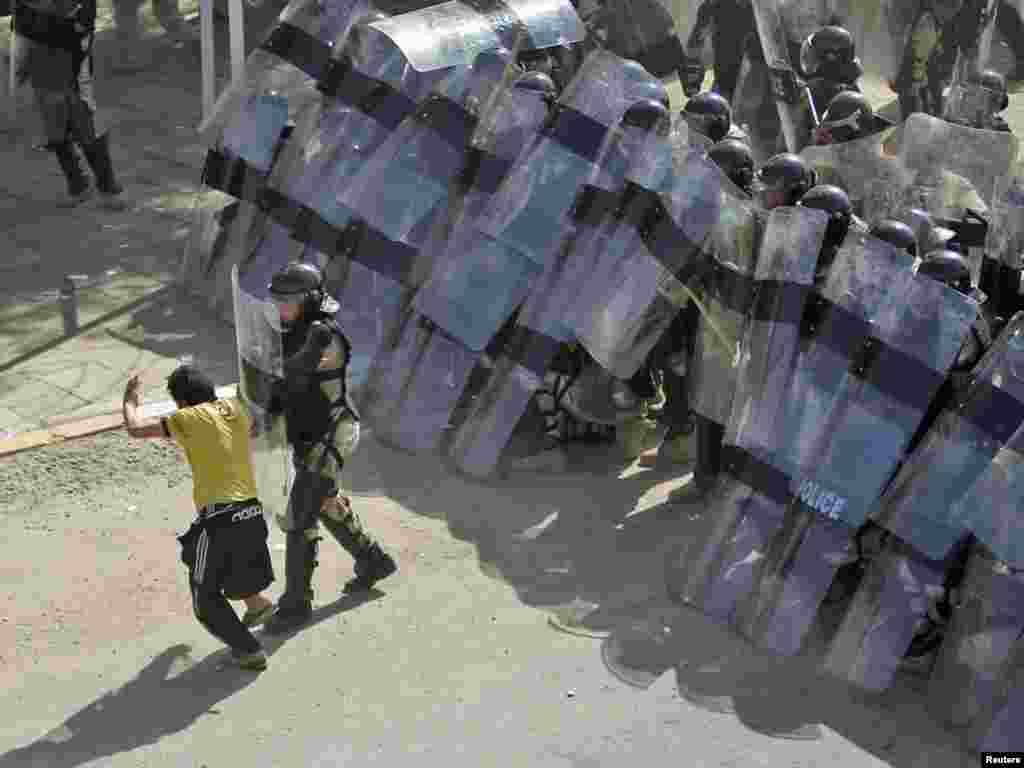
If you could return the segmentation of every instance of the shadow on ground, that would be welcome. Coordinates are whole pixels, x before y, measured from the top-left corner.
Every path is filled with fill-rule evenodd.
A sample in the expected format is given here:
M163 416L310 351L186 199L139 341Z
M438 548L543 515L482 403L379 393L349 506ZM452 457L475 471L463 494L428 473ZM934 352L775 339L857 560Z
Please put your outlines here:
M219 714L216 706L256 680L259 674L230 667L227 650L216 651L197 661L190 656L190 645L180 644L171 647L158 655L131 681L91 703L44 736L28 745L0 755L0 768L70 768L157 742L164 736L183 731L204 714ZM357 596L345 596L314 611L313 619L304 629L381 597L383 593L372 592ZM295 634L278 637L260 636L266 651L271 656Z
M524 474L484 484L457 477L436 457L407 455L368 439L357 453L345 479L353 494L389 496L411 512L445 521L453 535L475 545L482 571L512 586L523 603L546 611L554 628L603 639L600 652L611 675L642 690L671 672L684 705L737 717L750 730L776 739L821 740L828 728L896 768L961 766L964 758L952 737L924 714L920 694L902 682L883 695L871 696L816 674L813 656L787 660L759 652L733 633L700 614L671 604L665 586L665 562L669 552L699 537L707 511L694 505L667 505L664 495L690 468L678 467L675 471L628 469L609 457L612 448L580 447L566 475Z

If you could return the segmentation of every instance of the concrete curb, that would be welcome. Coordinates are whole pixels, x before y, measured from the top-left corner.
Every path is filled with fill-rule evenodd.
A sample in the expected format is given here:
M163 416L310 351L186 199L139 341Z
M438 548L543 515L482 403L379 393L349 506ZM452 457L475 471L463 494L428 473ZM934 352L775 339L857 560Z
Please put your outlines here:
M0 459L23 451L123 428L123 417L119 408L105 413L72 420L44 429L18 433L11 437L0 439ZM173 412L177 406L173 401L165 400L143 405L142 417L159 417ZM237 383L216 388L216 392L219 397L235 397L237 393Z

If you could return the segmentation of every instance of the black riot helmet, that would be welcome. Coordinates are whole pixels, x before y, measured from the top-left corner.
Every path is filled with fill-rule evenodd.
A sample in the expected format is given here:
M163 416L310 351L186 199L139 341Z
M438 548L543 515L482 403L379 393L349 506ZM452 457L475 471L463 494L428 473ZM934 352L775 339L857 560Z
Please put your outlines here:
M815 132L814 144L825 145L850 141L870 135L877 130L874 111L868 99L860 92L845 89L832 98L821 118L821 122Z
M821 77L845 80L855 71L856 53L854 38L848 30L841 26L825 26L808 36L801 45L800 56L800 66L807 77Z
M971 296L973 290L969 266L961 254L950 250L936 250L928 253L924 258L918 268L918 273L932 278L966 295Z
M732 125L732 111L729 101L720 94L710 91L697 94L688 100L682 113L683 117L694 130L715 142L720 141L726 137Z
M887 219L875 223L870 229L869 235L894 245L898 250L904 250L912 256L916 256L917 247L916 238L913 230L906 224L898 220Z
M969 79L969 83L986 89L994 94L995 100L993 107L993 112L1000 112L1006 109L1009 103L1007 83L1005 77L995 70L987 69L980 72L973 73Z
M271 299L277 304L299 304L302 310L300 317L314 315L319 311L324 299L323 284L324 280L322 272L315 265L302 262L291 262L272 276L268 289ZM286 330L291 324L282 319L282 325Z
M646 98L635 102L626 112L622 119L622 125L634 127L653 133L667 134L670 126L670 115L668 109L658 101Z
M663 105L666 109L670 109L670 100L667 90L661 82L654 80L629 85L627 88L628 95L635 100L646 99L651 99L656 101Z
M816 182L816 174L801 157L790 153L783 153L770 158L756 174L756 191L760 197L760 202L765 209L770 210L775 207L795 205Z
M737 139L725 139L713 145L708 151L708 156L736 186L752 195L755 173L755 164L753 155L748 145Z
M829 221L825 233L824 244L826 248L838 248L845 238L849 229L853 214L852 205L846 192L834 185L819 185L810 189L798 202L798 206L825 211L829 216Z

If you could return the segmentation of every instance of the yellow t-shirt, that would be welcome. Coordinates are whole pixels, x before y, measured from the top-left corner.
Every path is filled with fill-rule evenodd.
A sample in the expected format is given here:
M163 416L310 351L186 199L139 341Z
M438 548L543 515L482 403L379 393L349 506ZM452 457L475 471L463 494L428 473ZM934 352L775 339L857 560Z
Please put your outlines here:
M197 509L216 502L243 501L257 496L250 450L250 418L238 400L219 400L181 409L164 419L168 432L184 450L193 474L193 496Z

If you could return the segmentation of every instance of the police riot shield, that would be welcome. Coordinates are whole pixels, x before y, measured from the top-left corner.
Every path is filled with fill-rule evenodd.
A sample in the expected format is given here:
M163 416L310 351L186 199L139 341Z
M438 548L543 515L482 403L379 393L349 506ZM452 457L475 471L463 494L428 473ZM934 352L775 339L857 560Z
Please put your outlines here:
M480 350L523 299L531 284L557 252L573 222L569 214L583 186L589 184L608 190L620 184L626 169L619 165L617 181L613 176L615 166L606 161L613 143L613 123L602 124L592 114L618 120L625 110L623 60L599 50L589 57L577 79L567 88L536 142L520 155L514 167L470 227L459 228L436 263L435 270L414 299L416 309L469 348Z
M949 122L971 127L988 130L997 130L993 117L1002 111L1002 100L1006 94L991 90L976 84L964 84L958 83L950 87L945 96L943 119Z
M583 26L568 0L549 0L542 3L514 1L504 5L501 17L488 17L459 2L449 2L378 23L377 28L388 31L401 46L408 40L408 57L419 70L447 67L452 72L387 139L341 197L344 203L358 212L367 222L394 240L406 240L417 222L446 202L453 181L467 170L468 151L480 119L495 106L498 91L508 86L517 69L513 57L521 50L576 43L583 38ZM447 45L446 35L458 33L460 40ZM478 36L471 39L466 30L474 30Z
M914 113L904 122L899 158L908 175L908 186L903 190L905 208L918 208L943 218L959 220L968 209L984 215L993 197L996 179L1009 173L1016 161L1019 141L1011 133L976 129L947 122L928 115Z
M373 9L367 0L342 0L336 3L324 3L319 0L292 0L281 13L276 23L260 46L247 57L244 77L229 86L217 101L210 115L206 117L199 127L200 140L209 147L217 146L226 127L247 103L269 93L280 94L290 115L295 116L309 104L320 99L315 84L326 75L335 39L346 37L350 26L361 16Z
M850 141L805 147L799 154L817 174L817 183L838 186L846 192L853 206L855 213L871 220L868 209L872 207L868 200L872 185L885 183L898 176L902 168L896 156L887 153L886 148L896 129L888 128L866 137Z
M636 186L622 212L622 223L612 239L621 242L621 247L606 249L605 254L622 254L613 264L599 261L592 280L585 284L586 306L573 317L571 324L581 342L595 360L617 378L628 379L636 372L674 317L692 295L687 285L690 276L700 269L706 256L710 236L721 215L721 206L728 201L723 192L729 181L704 153L693 152L684 173L674 176L672 187L662 196Z
M756 284L754 278L758 252L760 223L758 210L752 201L739 190L726 188L722 193L726 201L720 208L720 215L712 233L706 268L692 280L701 313L691 364L689 387L691 408L702 417L724 428L729 419L739 366L740 345L748 316L753 304Z
M279 94L269 93L251 97L226 123L217 144L208 151L202 174L200 190L195 195L190 238L187 246L184 270L185 284L216 285L230 291L230 269L244 258L244 248L251 242L255 225L262 225L262 210L260 206L267 180L290 133L287 104ZM228 294L218 298L230 307L232 299ZM252 294L262 297L263 292Z
M979 287L987 296L996 315L1008 318L1024 307L1024 287L1020 277L1024 269L1024 180L1018 175L997 178L990 212L984 260Z
M941 563L923 557L911 547L896 539L888 539L879 554L871 558L851 603L848 607L829 645L822 662L824 670L845 681L867 690L880 691L889 688L913 640L916 630L925 620L934 595L941 593L945 573Z
M364 220L391 240L408 242L414 229L428 217L449 206L451 194L456 191L454 182L467 171L470 147L483 105L490 102L498 89L504 87L515 73L513 54L509 51L493 52L485 51L469 66L455 68L407 118L385 140L340 196L342 203L356 212Z
M608 147L609 135L629 107L629 70L624 60L606 51L597 50L588 55L576 77L564 90L537 143L521 156L499 191L491 200L480 218L480 228L483 233L506 246L517 249L538 265L546 265L557 251L566 215L575 202L580 187L596 176L603 150Z
M328 268L330 288L336 292L343 288L337 278L347 275L342 254L348 255L356 238L353 212L339 199L346 186L393 129L414 110L419 99L446 74L442 72L418 73L409 66L402 51L386 36L370 25L356 24L343 44L339 39L339 55L328 63L319 87L325 98L307 106L262 195L260 210L268 217L266 236L254 253L247 254L245 275L258 283L290 259L298 242L306 259Z
M966 82L972 74L979 72L987 67L989 62L1000 0L968 0L962 6L955 21L956 25L955 41L958 47L957 59L953 75L954 86Z
M671 595L723 622L733 621L739 608L756 584L756 565L783 524L785 511L792 499L788 474L774 470L772 457L782 452L786 403L798 357L800 324L809 296L826 227L826 216L821 211L784 207L768 212L754 276L756 291L741 341L735 378L736 384L723 442L723 473L713 494L706 532L689 547L676 551L667 564L666 580Z
M782 5L778 0L751 0L767 73L766 85L770 90L761 97L774 100L785 146L784 151L797 152L805 142L803 91L799 84L790 57L790 37L786 31L781 13ZM750 124L752 137L770 135L769 127L758 122ZM797 37L792 41L799 44L803 38ZM791 4L795 8L802 8L801 3Z
M442 437L455 406L482 354L479 348L466 347L413 307L403 318L403 327L394 343L380 346L372 366L362 404L364 417L373 427L377 435L392 445L409 450L434 450ZM461 193L450 214L452 222L434 228L422 247L424 263L431 264L434 277L423 286L414 300L414 307L430 306L437 310L447 300L466 313L465 326L473 329L472 318L484 316L474 306L465 304L479 298L480 284L466 283L461 291L442 295L438 288L449 289L463 277L456 272L465 266L465 251L448 247L449 243L469 242L478 215L527 143L537 134L549 107L540 92L514 88L501 90L493 108L483 116L470 149L470 169L460 180ZM514 302L527 293L530 282L512 277L508 284L513 286ZM498 280L509 273L499 269L493 274Z
M806 330L806 349L797 368L784 429L790 430L777 469L792 468L793 492L816 511L855 528L861 526L908 445L970 331L979 309L974 301L932 279L914 274L910 255L868 235L851 231L836 257L823 290L820 317Z
M1009 443L1024 420L1024 314L1018 314L974 367L970 386L945 407L918 446L896 475L873 516L876 521L930 558L938 560L948 556L965 533L979 525L979 537L997 529L1002 511L996 499L987 497L959 504L961 498L976 492L997 456Z
M572 338L562 319L563 308L558 301L553 300L562 281L561 273L567 248L562 248L549 263L527 298L513 327L512 332L479 395L473 399L465 417L452 436L448 455L457 470L471 477L486 478L499 468L505 450L530 401L543 386L545 374L560 347Z
M289 466L283 414L272 421L267 415L271 402L283 380L283 348L280 324L276 307L245 292L239 285L237 266L231 273L234 304L234 315L239 365L238 397L245 407L255 427L251 445L254 476L264 512L270 519L286 513L288 496Z
M986 746L1005 725L999 722L1007 714L1006 707L1019 691L1022 654L1021 636L1024 631L1024 578L1019 570L1003 562L984 546L975 542L970 547L963 579L958 589L947 634L940 648L927 689L928 709L940 723L966 729L969 740L975 748L1011 749L1010 744ZM1019 715L1020 708L1017 700L1014 713ZM1019 734L1019 719L1016 728Z

